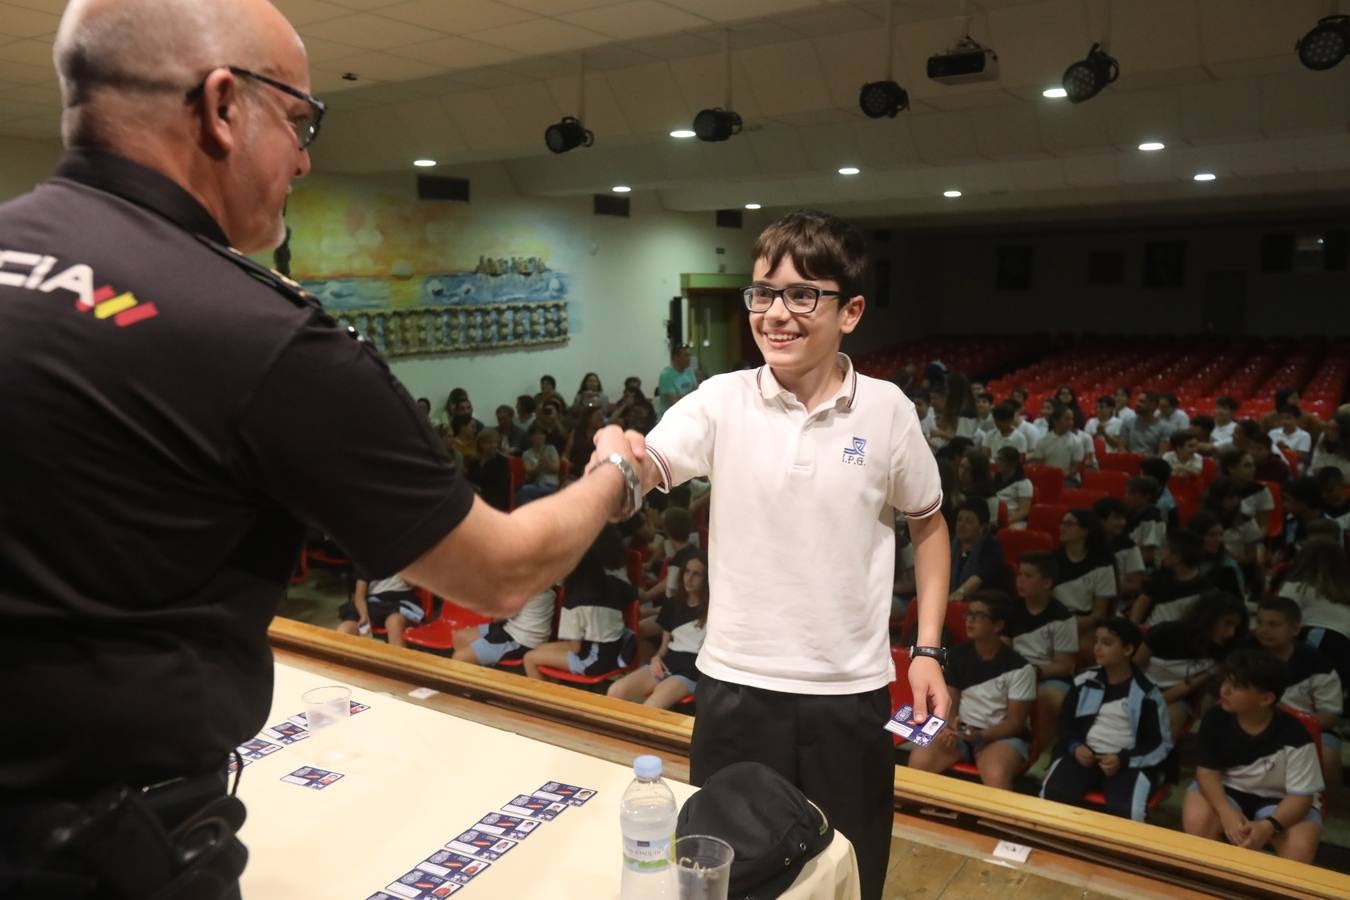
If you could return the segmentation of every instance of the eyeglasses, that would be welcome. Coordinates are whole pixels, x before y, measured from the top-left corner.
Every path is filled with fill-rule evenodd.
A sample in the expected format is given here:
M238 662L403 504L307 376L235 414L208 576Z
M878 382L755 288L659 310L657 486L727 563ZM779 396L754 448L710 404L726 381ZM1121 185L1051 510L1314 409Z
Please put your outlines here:
M766 285L752 285L742 290L746 307L749 311L761 313L766 312L772 307L775 300L781 297L788 312L798 314L809 314L815 310L821 296L841 297L846 295L839 291L830 291L804 285L796 285L781 289L776 289Z
M305 116L288 118L288 124L294 132L301 150L307 149L316 141L326 110L326 104L311 95L277 80L236 66L225 66L227 70L237 76L257 81L297 99L303 100L309 107L309 114ZM186 93L186 100L194 101L205 92L206 77L201 83Z

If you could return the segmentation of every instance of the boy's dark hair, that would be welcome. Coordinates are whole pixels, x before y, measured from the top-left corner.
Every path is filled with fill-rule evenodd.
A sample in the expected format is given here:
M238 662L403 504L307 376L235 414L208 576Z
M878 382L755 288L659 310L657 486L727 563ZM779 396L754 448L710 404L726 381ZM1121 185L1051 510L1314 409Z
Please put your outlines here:
M905 392L912 403L921 400L925 403L931 404L931 396L929 391L924 388L911 388Z
M515 410L512 406L504 404L497 406L495 414L499 415L503 413L506 413L514 416Z
M1196 567L1203 561L1203 538L1191 531L1179 528L1175 528L1168 531L1166 540L1168 549L1178 557L1185 566Z
M1227 658L1223 668L1224 680L1231 681L1234 686L1240 688L1253 688L1259 691L1272 693L1277 703L1289 683L1290 673L1287 663L1267 651L1256 649L1236 651Z
M516 404L519 411L524 415L528 415L534 412L536 408L536 404L533 395L523 394L517 397Z
M1337 483L1343 483L1345 479L1344 473L1336 466L1325 466L1317 470L1315 477L1320 487L1324 490L1328 487Z
M994 402L993 394L987 391L982 391L976 395L976 400L984 400L992 405Z
M1291 403L1286 403L1280 410L1281 415L1290 415L1297 419L1302 416L1301 408L1296 405Z
M1028 551L1021 554L1018 558L1019 565L1026 565L1034 567L1041 576L1055 582L1058 577L1058 566L1055 556L1051 553L1043 551Z
M1050 419L1051 423L1057 421L1067 414L1073 416L1073 411L1071 407L1067 405L1056 403L1052 412Z
M1179 450L1184 446L1186 442L1193 439L1197 439L1197 435L1190 428L1178 430L1172 433L1169 438L1169 443L1173 450Z
M1206 414L1199 414L1191 417L1191 429L1196 432L1197 438L1212 431L1215 426L1214 418Z
M418 397L416 402L419 404L426 404L429 408L431 404L429 398L423 397Z
M662 515L662 525L667 537L675 541L688 541L693 529L693 518L691 512L686 508L675 506L668 506Z
M1319 508L1321 504L1322 488L1315 477L1305 475L1294 479L1284 485L1283 490L1285 497L1294 499L1314 508Z
M950 440L945 448L950 450L954 461L958 459L968 450L974 446L974 442L971 438L963 436L956 436Z
M991 413L993 419L997 422L1010 422L1015 418L1016 408L1011 402L1002 402L993 407Z
M1258 605L1258 610L1264 610L1274 612L1282 616L1288 625L1297 626L1302 623L1302 613L1299 604L1290 597L1264 597Z
M1165 400L1169 405L1175 409L1179 406L1177 395L1174 393L1163 393L1158 396L1159 401Z
M816 210L799 210L782 217L767 227L757 238L752 252L754 260L766 259L770 274L777 269L784 257L790 257L794 267L802 277L814 280L832 280L838 283L841 292L840 305L855 296L863 294L867 262L864 237L859 230L841 218Z
M451 390L448 397L448 402L455 403L470 399L467 390L461 387L456 387Z
M540 382L548 382L551 388L557 389L557 380L551 375L545 374L540 377Z
M1259 422L1253 419L1244 419L1239 421L1238 428L1247 439L1254 439L1260 436L1266 436L1266 432L1262 428Z
M957 512L966 511L970 512L976 516L982 525L987 525L990 520L990 513L989 504L987 500L976 498L964 500L958 507Z
M1230 411L1230 415L1236 412L1239 408L1239 403L1231 396L1224 395L1217 398L1214 406L1226 408Z
M1100 407L1110 405L1114 410L1115 404L1114 395L1100 395L1096 401L1096 406Z
M1148 498L1151 503L1155 503L1161 495L1162 487L1158 480L1148 475L1138 475L1130 478L1126 484L1126 493L1134 493Z
M1131 620L1122 616L1114 616L1099 623L1097 627L1105 629L1116 637L1123 646L1129 646L1136 650L1143 644L1143 635L1139 626Z
M1006 592L995 589L981 589L971 593L967 599L968 603L980 602L988 607L991 621L1006 624L1009 620L1012 610L1012 600Z
M1119 516L1123 518L1128 518L1128 511L1123 501L1115 497L1106 497L1098 500L1094 503L1092 509L1094 514L1103 521L1110 516Z
M1150 457L1143 460L1140 464L1140 471L1142 476L1152 478L1157 484L1157 494L1155 498L1160 497L1163 489L1170 479L1172 472L1171 465L1159 457Z
M1019 474L1025 477L1022 468L1021 452L1015 447L1008 443L1001 447L997 453L997 458L1000 463L1006 464L1014 467L1014 473Z

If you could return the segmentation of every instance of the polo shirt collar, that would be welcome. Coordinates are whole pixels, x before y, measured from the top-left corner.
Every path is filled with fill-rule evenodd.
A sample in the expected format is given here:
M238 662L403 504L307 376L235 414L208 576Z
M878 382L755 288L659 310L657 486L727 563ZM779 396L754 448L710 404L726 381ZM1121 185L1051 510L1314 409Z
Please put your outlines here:
M69 150L58 166L54 176L82 184L117 196L162 216L189 233L202 236L222 245L229 245L228 238L210 213L184 188L160 172L115 154L87 147Z
M834 408L851 409L856 396L857 386L857 374L849 356L841 352L836 356L836 363L843 375L843 382L832 398ZM790 392L779 383L768 365L763 365L756 372L756 384L765 400L772 400L786 395L792 396Z

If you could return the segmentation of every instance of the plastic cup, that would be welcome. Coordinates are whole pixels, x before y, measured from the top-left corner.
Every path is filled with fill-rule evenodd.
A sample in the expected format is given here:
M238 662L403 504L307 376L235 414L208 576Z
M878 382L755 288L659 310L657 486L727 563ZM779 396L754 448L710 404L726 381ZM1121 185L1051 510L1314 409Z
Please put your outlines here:
M690 835L676 839L675 850L678 896L679 900L727 900L728 896L731 866L734 856L733 848L725 841L717 837L701 835Z
M305 691L301 698L304 706L308 729L312 738L320 736L334 728L346 723L350 717L351 689L340 686L325 686Z

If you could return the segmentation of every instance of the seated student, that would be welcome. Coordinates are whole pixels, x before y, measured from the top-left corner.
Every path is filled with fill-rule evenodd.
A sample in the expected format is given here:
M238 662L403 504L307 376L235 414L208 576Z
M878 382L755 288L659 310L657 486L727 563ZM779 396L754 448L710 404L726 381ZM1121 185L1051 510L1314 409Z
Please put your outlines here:
M536 404L532 395L522 394L517 397L515 406L516 416L516 424L526 436L522 440L522 451L528 443L528 430L534 424L536 408Z
M1154 568L1156 551L1164 544L1167 527L1165 517L1157 505L1161 492L1161 487L1157 479L1146 475L1132 476L1127 482L1124 497L1126 513L1126 531L1139 548L1146 566Z
M1115 437L1119 432L1122 422L1116 415L1115 400L1111 395L1101 395L1096 402L1096 415L1088 420L1085 424L1084 431L1092 437Z
M648 588L640 592L642 606L639 636L646 642L659 642L661 631L657 619L666 599L676 593L682 582L682 568L688 560L698 555L700 548L694 543L699 535L694 534L693 517L688 508L670 505L661 514L661 527L663 538L657 542L661 548L653 556L653 562L659 557L665 567L665 578L659 578Z
M1213 417L1206 414L1199 414L1192 417L1189 430L1195 434L1197 441L1197 452L1200 452L1200 445L1209 444L1215 424Z
M1133 602L1129 617L1134 622L1151 628L1164 622L1180 619L1204 591L1213 587L1210 579L1201 572L1202 539L1191 531L1173 528L1168 533L1161 567L1147 579L1141 593Z
M1016 411L1011 403L1000 403L993 408L991 415L993 422L993 429L989 431L977 431L975 437L975 445L991 458L997 458L999 451L1006 446L1011 446L1018 450L1019 457L1024 457L1030 447L1025 435L1015 427Z
M928 747L915 747L910 754L908 766L925 771L942 772L958 761L974 762L985 785L1010 790L1013 778L1026 762L1030 747L1028 716L1036 695L1035 672L1031 665L1001 639L1009 616L1008 605L1002 592L980 592L971 597L965 618L969 640L951 649L944 675L951 696L949 724Z
M1116 437L1107 442L1114 442L1116 449L1149 456L1158 455L1160 445L1171 431L1158 417L1157 407L1159 399L1156 393L1149 391L1139 393L1136 414L1128 419L1122 415L1122 425Z
M987 500L971 499L962 502L958 507L951 547L950 600L957 601L964 600L969 593L982 589L1001 588L1005 572L1001 547L996 538L986 532L989 521L989 506Z
M496 509L505 512L510 508L511 484L510 466L501 448L501 438L497 429L487 428L478 433L476 440L476 455L466 466L466 475L486 503Z
M1350 639L1350 562L1344 549L1334 541L1314 539L1306 542L1287 571L1278 595L1295 600L1301 608L1304 627L1314 630L1330 630ZM1321 643L1310 636L1310 643Z
M1148 570L1139 547L1130 536L1127 529L1127 510L1122 500L1108 496L1095 502L1092 511L1102 523L1109 547L1114 555L1120 598L1131 598L1137 595L1142 588L1145 576Z
M336 630L349 635L370 635L372 626L385 628L388 643L393 646L405 647L404 633L407 628L421 623L424 615L421 600L410 585L400 575L396 574L386 578L373 580L362 578L356 580L352 599L338 609L339 623Z
M1279 542L1278 558L1283 561L1291 560L1308 536L1308 526L1317 521L1330 521L1324 518L1321 508L1322 493L1316 479L1310 476L1301 476L1285 484L1281 490L1285 514L1282 533Z
M1190 423L1188 414L1179 408L1177 395L1170 393L1160 394L1158 401L1158 420L1163 423L1165 430L1168 434L1188 428Z
M1014 427L1026 440L1028 451L1038 443L1043 434L1037 426L1024 415L1025 399L1017 400L1015 395L1008 402L1014 406Z
M1034 446L1027 459L1058 468L1065 472L1066 484L1076 484L1084 464L1085 455L1082 443L1077 434L1073 432L1073 411L1067 407L1057 407L1050 419L1051 430Z
M512 406L504 404L496 407L497 430L500 435L501 452L509 454L520 454L528 443L527 430L516 422L516 411Z
M1056 404L1053 398L1048 398L1042 401L1040 416L1032 424L1037 432L1037 438L1031 444L1032 448L1043 438L1053 430L1052 423L1056 408Z
M1201 595L1181 619L1150 628L1135 656L1135 662L1160 689L1167 704L1173 741L1179 740L1189 721L1199 714L1203 697L1219 665L1238 640L1246 634L1247 609L1240 598L1218 591L1210 591Z
M1225 530L1218 517L1209 510L1199 510L1185 527L1201 539L1201 556L1200 571L1209 578L1216 588L1243 597L1247 595L1244 576L1241 568L1228 552L1225 543Z
M1169 464L1172 477L1200 477L1203 471L1203 458L1198 454L1199 440L1195 430L1185 429L1171 433L1169 438L1170 450L1161 458Z
M1289 684L1280 697L1280 705L1315 716L1322 728L1321 763L1324 779L1329 787L1338 788L1342 785L1341 739L1329 729L1341 718L1344 702L1342 682L1334 665L1323 653L1298 639L1302 621L1302 613L1297 603L1289 598L1276 597L1262 600L1258 608L1253 635L1256 646L1284 661L1290 668Z
M1105 620L1095 629L1094 656L1096 666L1078 674L1062 706L1059 740L1040 792L1042 798L1083 807L1085 794L1100 789L1108 813L1141 822L1145 820L1147 799L1153 787L1162 782L1162 765L1173 747L1163 694L1131 661L1143 641L1139 627L1121 616Z
M1172 474L1171 465L1159 457L1149 457L1140 463L1140 475L1151 478L1158 483L1158 495L1154 504L1162 515L1162 520L1166 525L1174 526L1179 524L1177 504L1168 487Z
M1052 596L1057 570L1054 555L1043 552L1027 552L1020 555L1016 579L1016 590L1021 603L1012 603L1009 622L1004 632L1004 638L1011 638L1011 646L1034 667L1037 677L1037 715L1043 743L1052 744L1062 701L1069 688L1069 679L1073 676L1080 645L1075 616Z
M1198 450L1203 454L1216 455L1232 447L1234 435L1240 425L1235 417L1239 406L1238 402L1228 395L1216 398L1213 414L1213 426L1207 440L1201 443Z
M1087 510L1070 510L1059 524L1061 545L1055 552L1057 575L1053 596L1078 617L1078 628L1081 648L1084 634L1091 640L1092 629L1096 623L1106 616L1111 603L1119 594L1114 555L1109 547L1103 526L1094 514Z
M1236 484L1229 479L1221 478L1210 485L1204 497L1205 508L1217 518L1223 528L1223 542L1228 554L1241 569L1248 589L1242 596L1247 596L1258 586L1264 566L1265 551L1264 542L1265 532L1253 517L1242 511L1241 495Z
M1284 455L1265 433L1258 433L1248 438L1247 449L1254 462L1253 477L1256 481L1282 484L1292 478L1294 473Z
M995 494L994 482L991 474L989 460L978 448L970 447L956 460L957 466L958 484L962 499L979 499L987 501Z
M1315 474L1325 467L1334 467L1340 471L1343 479L1350 475L1350 413L1336 413L1327 423L1314 448L1309 469L1310 474Z
M699 675L695 662L704 639L708 613L707 556L697 550L681 567L680 586L667 597L656 622L661 632L661 646L648 664L626 675L608 688L608 697L642 702L649 706L669 709L686 696L694 692Z
M991 508L991 518L995 513L999 501L1006 506L1008 528L1025 529L1034 496L1034 486L1023 470L1021 453L1012 445L1005 445L998 450L994 458L995 478L994 484L995 492Z
M1278 856L1311 864L1320 840L1321 822L1318 794L1325 788L1313 740L1301 722L1276 706L1289 678L1288 665L1264 651L1250 650L1233 654L1225 670L1218 704L1206 713L1200 725L1200 752L1195 781L1187 791L1183 807L1183 828L1187 833L1217 840L1224 836L1233 845L1255 850L1270 846Z
M523 453L522 458L526 481L517 492L516 505L520 506L538 498L556 492L560 485L559 471L560 467L560 457L556 448L547 442L547 430L542 424L534 423L528 430L529 445Z
M1286 447L1295 452L1301 464L1306 465L1310 458L1312 447L1311 434L1298 425L1303 413L1298 407L1292 404L1287 404L1278 411L1277 426L1269 431L1268 436L1276 447Z
M1253 454L1235 448L1222 454L1219 459L1219 477L1229 481L1238 498L1240 511L1253 519L1263 536L1268 533L1270 516L1274 507L1273 497L1265 485L1256 480L1256 464ZM1248 439L1253 444L1265 435ZM1279 484L1287 480L1287 475L1277 480Z
M1136 413L1131 407L1131 392L1129 388L1123 386L1117 388L1112 395L1115 405L1116 417L1121 421L1122 425L1136 418Z
M523 658L526 675L532 678L541 678L540 665L563 669L579 675L595 675L610 671L625 664L622 653L626 635L624 615L629 605L636 601L637 591L632 585L608 572L626 566L626 553L620 531L611 525L605 528L574 571L564 581L565 598L559 621L557 641L543 644L526 653Z
M1321 490L1321 508L1325 517L1337 523L1343 532L1350 532L1350 497L1346 491L1346 477L1340 469L1334 466L1324 466L1315 470L1314 474Z
M456 661L474 665L493 666L506 661L519 660L529 651L549 641L556 598L554 590L548 589L529 598L519 612L513 617L457 630L452 637L454 652L453 657Z
M453 451L466 466L476 460L478 451L476 438L479 430L478 423L471 415L463 414L458 414L451 417L449 425L449 436L446 449Z
M978 440L979 435L988 434L994 430L995 426L992 416L992 409L994 405L994 396L986 391L975 392L975 404L974 437Z
M538 402L535 424L545 429L546 442L561 454L565 451L567 440L567 433L565 419L565 407L560 395L553 394L548 399Z
M905 393L914 405L916 415L919 421L923 435L926 440L930 438L936 422L935 416L930 402L931 398L930 392L923 388L913 388Z

